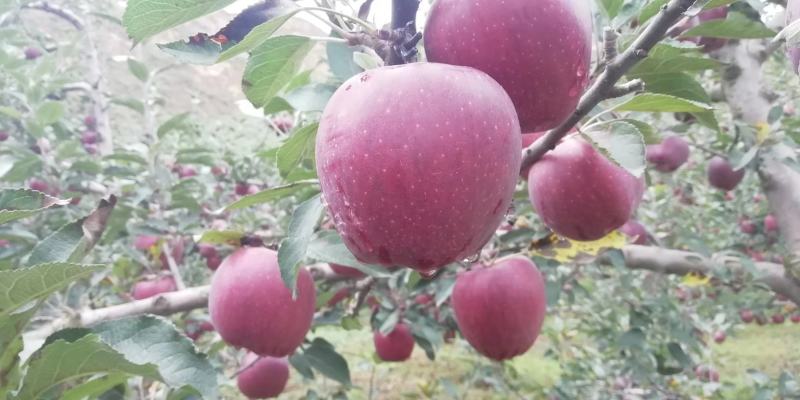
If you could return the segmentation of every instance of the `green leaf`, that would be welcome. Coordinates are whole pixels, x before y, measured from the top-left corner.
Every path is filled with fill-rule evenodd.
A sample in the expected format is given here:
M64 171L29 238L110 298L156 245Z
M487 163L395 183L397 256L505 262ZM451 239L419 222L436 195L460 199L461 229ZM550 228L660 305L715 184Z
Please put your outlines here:
M291 172L300 166L303 160L308 159L313 159L316 135L318 128L318 124L315 123L305 126L295 131L280 147L277 151L276 160L277 158L277 166L281 176L285 178L289 176Z
M348 330L359 330L363 327L362 326L357 317L353 316L346 316L341 319L341 325L343 329Z
M185 112L172 117L159 126L157 132L157 136L162 139L166 134L172 131L180 128L184 125L187 118L191 115L189 112Z
M164 382L174 388L189 385L196 389L205 397L209 399L216 398L217 385L216 372L205 355L198 352L191 340L182 333L169 321L161 317L151 316L141 316L104 322L92 328L93 332L99 335L102 340L115 350L124 355L126 359L137 364L151 364L156 366Z
M93 379L71 388L63 393L59 398L61 400L81 400L89 398L99 398L99 396L118 385L126 383L129 378L126 374L120 373L114 373Z
M19 400L28 400L41 399L51 388L64 382L90 375L105 373L122 373L161 380L154 365L138 365L125 359L123 355L117 352L102 341L98 335L88 334L74 340L56 339L33 354L29 360L27 372L23 380L22 388L15 398Z
M278 253L278 260L282 278L287 287L291 289L294 293L296 286L297 271L300 264L305 257L311 237L324 209L320 195L317 195L302 203L295 209L287 233L287 237L281 241Z
M0 189L0 225L15 220L28 217L55 206L61 206L69 204L70 200L64 200L49 196L41 192L28 189Z
M642 8L642 10L639 15L639 24L643 24L659 12L663 6L667 4L668 0L652 0Z
M20 112L13 108L5 106L0 106L0 114L4 115L15 120L19 120L22 118L22 114Z
M326 46L327 60L331 71L338 81L343 82L355 75L363 71L363 69L354 61L354 54L356 49L344 43L334 42L329 42Z
M235 2L235 0L194 0L190 1L182 0L128 0L126 9L123 15L123 23L130 37L137 43L151 36L181 24L221 9Z
M351 381L349 369L347 362L335 349L330 343L321 338L315 338L309 347L304 350L303 355L311 366L317 371L329 378L334 380L346 386L351 386Z
M691 75L681 72L675 73L664 73L644 74L637 76L644 81L647 92L669 95L703 103L710 103L710 98L701 84L696 81Z
M323 111L328 101L333 95L337 88L336 86L325 84L312 83L298 88L286 93L283 97L293 109L302 112Z
M277 95L299 68L306 55L313 45L312 41L306 37L289 35L270 38L252 52L245 69L242 83L245 94L249 101L256 107L262 107L269 103L271 99Z
M168 54L174 57L180 62L199 65L212 65L216 63L220 54L223 50L223 46L216 42L211 40L205 40L199 43L191 41L180 40L180 41L162 44L157 44L158 48Z
M20 182L25 180L32 176L36 172L41 170L42 165L42 161L40 157L31 153L23 153L21 158L20 158L14 163L12 168L5 173L0 180L0 181L13 182Z
M31 267L0 271L0 318L9 314L32 301L44 298L54 292L62 289L74 281L88 276L103 269L103 265L84 265L60 262L61 263L42 264Z
M43 126L47 126L53 124L58 121L63 117L64 113L64 109L62 103L51 101L49 101L42 104L37 108L36 113L36 120L39 124Z
M619 346L625 348L639 348L643 346L646 340L645 334L638 328L634 328L624 333L619 337L618 342Z
M617 16L623 4L623 0L599 0L599 2L608 19L612 19Z
M309 244L307 253L309 257L320 262L333 263L354 268L371 276L379 278L386 278L392 276L386 270L380 267L369 266L358 261L347 248L342 241L341 236L334 231L320 232Z
M289 359L290 364L306 379L314 379L314 374L311 366L307 358L300 352L296 352L290 356Z
M123 106L133 110L141 114L144 114L145 106L140 100L132 98L112 98L111 103Z
M598 124L581 134L588 139L593 146L610 160L625 169L636 177L640 177L644 171L646 166L645 151L645 144L642 135L635 126L626 122L614 121Z
M615 107L615 109L622 111L664 112L700 112L711 111L713 108L709 105L698 102L667 95L652 93L642 93Z
M64 226L37 244L32 251L26 265L33 265L57 262L78 262L83 259L99 240L106 226L108 219L116 204L116 197L111 196L109 200L102 200L97 208L87 216Z
M628 123L634 125L642 135L644 139L645 144L657 144L661 142L661 138L656 129L651 125L645 122L639 120L633 119L620 119L617 121Z
M379 328L379 332L383 335L388 335L393 332L396 326L400 321L400 309L398 308L393 311L383 322Z
M679 343L674 342L670 342L667 346L670 353L674 359L678 361L683 368L687 369L692 368L693 362L689 355L686 354Z
M650 55L634 66L626 75L630 78L638 77L643 74L659 74L675 72L693 72L714 69L720 66L719 62L710 58L685 55L679 55L661 58Z
M223 244L238 245L241 243L241 239L245 236L245 233L240 231L208 231L203 234L197 241L198 243L219 244Z
M270 188L254 194L245 196L225 208L225 211L235 210L250 207L254 205L275 201L288 197L307 187L316 185L320 182L316 180L303 180L292 182L286 185Z
M262 47L282 25L297 13L304 10L304 8L297 8L292 2L282 2L279 9L275 9L275 14L281 14L254 28L238 43L225 51L219 56L217 62L222 62L246 52L254 51L258 51L257 48Z
M147 160L138 154L125 152L116 152L116 153L103 157L103 160L110 161L120 161L138 164L143 166L148 164Z
M22 312L0 317L0 377L4 377L0 381L0 398L4 399L8 398L8 393L17 388L20 377L19 362L19 354L24 348L23 344L22 333L30 320L38 309L38 304Z
M710 20L688 30L681 35L683 37L707 37L737 39L747 39L772 38L777 34L760 22L749 18L742 13L734 12L730 12L726 19L720 19Z
M146 65L132 58L128 58L127 63L129 71L137 78L141 81L146 82L149 77L149 71Z

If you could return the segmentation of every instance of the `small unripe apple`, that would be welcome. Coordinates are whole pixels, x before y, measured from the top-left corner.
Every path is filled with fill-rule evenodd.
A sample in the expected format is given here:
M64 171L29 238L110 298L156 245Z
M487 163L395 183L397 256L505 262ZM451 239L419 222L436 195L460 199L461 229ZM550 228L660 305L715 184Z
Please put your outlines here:
M573 112L589 80L592 43L592 19L590 2L583 0L549 0L545 3L526 0L505 0L501 3L488 1L436 0L430 11L424 34L424 48L429 61L472 67L487 73L500 83L510 96L516 107L522 129L526 131L540 131L554 128Z
M134 286L131 293L132 297L136 300L139 300L156 296L160 294L175 291L177 288L174 278L171 276L164 276L154 279L137 282Z
M533 345L541 330L546 310L546 295L544 281L537 267L530 259L520 256L512 256L496 261L490 268L477 264L473 265L472 270L458 275L452 294L452 305L456 320L462 334L477 351L485 356L498 361L512 358L524 353Z
M27 60L34 60L39 58L42 54L41 50L37 48L33 47L29 47L24 50L24 55Z
M778 228L778 223L776 218L772 214L768 214L764 219L764 229L765 233L777 232L779 227Z
M734 170L728 160L719 156L715 156L708 164L707 173L709 183L716 188L727 191L733 190L742 180L745 174L745 169Z
M147 235L138 235L134 240L134 248L141 251L147 251L154 246L158 244L159 240L159 236Z
M475 255L488 242L510 206L520 168L521 136L513 104L500 85L487 75L475 69L434 63L415 63L399 66L373 69L352 77L335 92L324 110L316 139L317 172L328 209L346 246L362 263L404 266L426 273Z
M784 315L780 313L775 313L771 318L773 324L783 324L785 321L785 317Z
M357 269L337 264L331 263L329 265L333 271L335 273L340 276L349 278L353 278L357 279L365 276L365 274Z
M636 177L607 159L580 137L571 137L563 141L553 150L547 153L530 168L528 179L529 197L535 209L546 225L558 234L574 240L585 241L597 240L626 223L638 206L644 191L644 179Z
M92 130L87 130L82 133L81 137L81 141L83 145L93 144L97 143L99 140L99 135L96 131Z
M635 220L631 219L618 229L625 235L626 235L633 244L643 245L647 243L648 239L648 233L646 229L642 224Z
M221 336L228 344L238 347L243 347L260 355L283 357L291 354L302 342L312 323L315 307L316 295L313 281L309 272L304 268L299 269L297 276L296 298L292 298L292 292L283 282L278 264L276 252L262 247L243 247L228 256L214 274L211 285L209 300L209 309L212 322Z
M647 160L654 165L655 169L661 172L672 172L676 170L688 160L690 151L688 142L679 136L669 136L660 143L653 145L648 145L647 150Z
M391 362L400 362L409 359L413 351L414 345L414 340L410 328L405 323L401 322L395 326L394 330L387 335L380 334L380 331L375 331L373 335L374 344L377 354L381 360Z
M748 309L743 309L739 311L739 313L740 317L743 322L748 324L752 322L754 319L754 315L752 311Z
M716 343L720 344L724 342L726 338L726 333L723 331L718 331L713 334L713 339Z
M0 131L0 142L3 142L9 139L10 135L8 132L9 131L1 130Z
M743 218L745 219L740 219L739 223L740 231L745 234L752 235L756 233L757 229L756 225L753 221L748 218Z
M248 353L243 360L241 370L237 377L237 385L241 393L251 399L273 398L278 397L285 388L288 381L290 372L288 360L283 357L279 358L273 357L260 357L253 353Z

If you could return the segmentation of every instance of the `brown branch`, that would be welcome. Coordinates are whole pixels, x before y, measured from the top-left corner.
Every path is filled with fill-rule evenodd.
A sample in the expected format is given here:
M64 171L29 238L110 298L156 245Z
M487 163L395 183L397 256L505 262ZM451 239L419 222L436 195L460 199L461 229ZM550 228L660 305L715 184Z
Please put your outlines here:
M709 258L697 253L649 246L627 245L622 250L625 260L626 267L630 269L646 270L658 273L683 276L692 273L710 275L715 269L725 269L730 271L735 275L743 275L746 271L740 260L735 257L723 257ZM785 275L784 266L779 264L766 262L754 262L757 272L756 280L764 284L774 292L785 296L800 306L800 286ZM608 262L608 260L601 257L601 262Z
M690 6L694 4L695 0L671 0L652 21L627 49L606 66L603 71L581 98L575 111L563 122L523 151L521 168L524 172L547 152L553 149L556 145L577 123L591 112L597 104L606 99L615 92L614 88L617 81L632 67L647 56L648 52L664 37L667 31L683 14Z
M72 25L75 29L80 31L84 29L84 23L79 17L70 11L61 7L53 5L46 1L36 1L23 5L22 8L25 9L38 10L52 14L64 20Z

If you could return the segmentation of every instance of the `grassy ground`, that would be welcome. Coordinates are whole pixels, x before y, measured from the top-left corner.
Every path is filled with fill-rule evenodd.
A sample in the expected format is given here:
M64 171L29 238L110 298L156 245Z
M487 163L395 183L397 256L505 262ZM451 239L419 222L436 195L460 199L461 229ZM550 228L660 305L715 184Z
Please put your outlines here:
M435 361L428 360L420 348L416 348L410 361L403 363L376 363L373 359L373 347L371 334L366 331L344 331L340 329L323 328L316 333L332 342L343 355L348 359L355 388L348 393L349 399L381 399L452 398L452 389L460 399L499 399L508 397L487 385L469 385L470 378L476 369L497 367L471 351L465 341L459 340L441 349ZM743 387L748 379L747 369L758 369L775 379L782 370L792 371L797 377L800 372L800 325L787 323L782 325L748 326L731 335L724 344L712 344L714 367L719 370L723 381ZM519 389L525 397L530 397L526 389L554 384L558 379L560 371L556 362L543 356L548 344L540 341L530 352L512 361L520 376L519 382L524 382ZM309 386L295 372L287 389L286 398L304 398ZM339 387L335 382L318 379L314 389L321 394L334 392ZM443 380L449 381L450 385L442 384Z

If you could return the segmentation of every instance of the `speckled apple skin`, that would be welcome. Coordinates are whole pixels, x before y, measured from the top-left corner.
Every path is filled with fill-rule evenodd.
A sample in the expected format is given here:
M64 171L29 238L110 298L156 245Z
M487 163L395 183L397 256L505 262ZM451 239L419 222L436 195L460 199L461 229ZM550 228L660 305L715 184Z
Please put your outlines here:
M424 272L431 271L476 254L488 241L510 206L520 166L521 133L512 102L497 82L487 75L475 69L434 63L417 63L402 66L374 69L355 76L343 84L331 98L322 116L316 140L317 170L327 207L346 246L361 262L389 266L398 265Z

